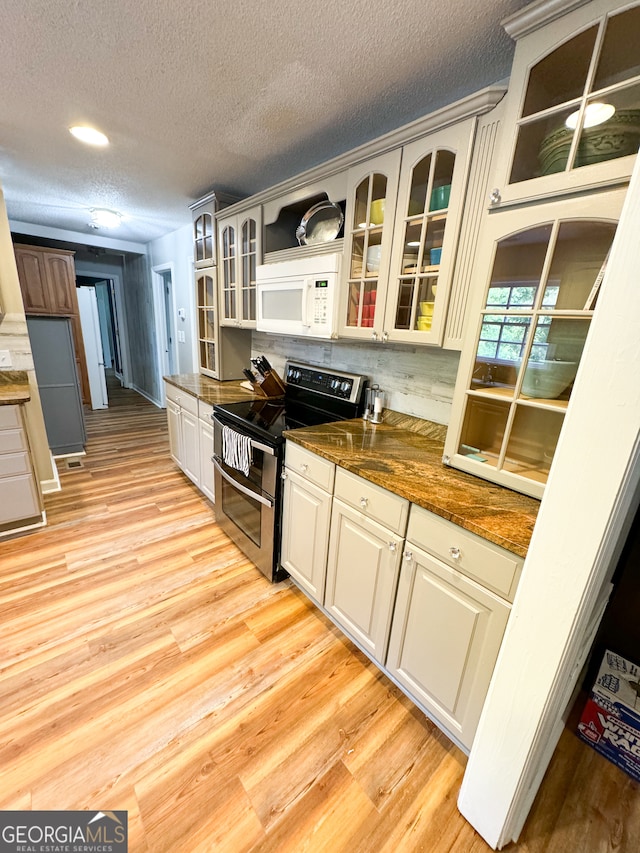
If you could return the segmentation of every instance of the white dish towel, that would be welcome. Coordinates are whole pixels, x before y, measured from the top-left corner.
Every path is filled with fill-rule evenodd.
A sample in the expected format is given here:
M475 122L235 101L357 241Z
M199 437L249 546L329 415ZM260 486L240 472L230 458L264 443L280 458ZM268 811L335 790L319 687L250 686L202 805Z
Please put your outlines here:
M242 472L245 476L248 476L252 460L251 457L251 441L250 437L239 433L225 425L222 425L222 455L224 463L231 467Z

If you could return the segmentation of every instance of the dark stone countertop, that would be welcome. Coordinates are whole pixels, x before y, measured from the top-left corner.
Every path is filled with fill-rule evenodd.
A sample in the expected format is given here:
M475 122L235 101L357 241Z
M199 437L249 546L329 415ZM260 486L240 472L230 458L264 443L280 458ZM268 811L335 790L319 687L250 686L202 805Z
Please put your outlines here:
M400 496L522 557L526 555L539 507L537 500L444 465L442 459L446 427L387 410L384 423L375 426L358 419L287 431L287 439L355 474Z
M0 373L0 405L14 405L28 402L31 397L29 385L28 375L26 371L11 370L2 370Z

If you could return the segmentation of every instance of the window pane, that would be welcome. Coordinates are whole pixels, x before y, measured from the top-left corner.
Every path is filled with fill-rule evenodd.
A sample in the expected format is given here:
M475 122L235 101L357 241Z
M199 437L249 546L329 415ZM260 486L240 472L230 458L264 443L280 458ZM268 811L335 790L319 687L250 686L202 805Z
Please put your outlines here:
M546 318L539 318L534 334L534 339L538 345L533 347L527 365L522 386L522 394L527 397L568 401L586 339L590 323L589 319L559 318Z
M413 169L410 194L408 205L407 215L410 216L418 215L424 212L425 208L431 163L431 154L421 160Z
M559 229L543 301L544 307L551 306L559 309L582 310L586 308L594 284L612 243L616 228L616 223L581 221L569 221L562 223Z
M593 87L596 90L624 81L640 73L640 5L611 17L608 22L604 41Z
M504 465L504 470L516 473L524 477L540 482L546 482L551 461L553 457L562 425L564 415L562 410L554 411L528 406L518 405L508 441Z
M522 116L527 116L574 99L583 95L588 70L594 46L598 27L594 26L566 42L531 68Z
M511 308L511 294L515 288L521 296L525 293L532 296L532 302L539 284L551 232L551 225L545 225L519 232L499 242L496 252L486 307L493 307L498 303L490 301L496 294L494 288L509 288L507 303ZM526 287L526 291L520 289Z
M517 142L510 179L511 183L527 180L545 175L564 171L567 164L574 131L566 127L566 120L577 110L577 104L540 119L521 125L518 131Z
M635 85L601 96L590 99L586 107L585 120L575 158L575 168L636 154L640 145L640 85ZM600 110L615 108L613 115L605 121L589 126L590 121L596 121L600 116Z
M492 466L496 466L505 430L510 407L509 403L496 400L473 397L468 397L462 432L461 443L458 449L459 453Z

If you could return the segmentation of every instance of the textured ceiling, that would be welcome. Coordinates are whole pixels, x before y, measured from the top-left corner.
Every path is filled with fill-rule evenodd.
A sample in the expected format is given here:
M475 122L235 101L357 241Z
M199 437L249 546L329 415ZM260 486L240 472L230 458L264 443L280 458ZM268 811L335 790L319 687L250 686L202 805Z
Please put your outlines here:
M117 231L99 231L106 237L145 243L190 221L189 203L212 188L247 196L509 75L514 46L500 26L500 19L526 5L525 0L353 0L328 0L324 3L253 0L112 0L106 3L84 0L5 0L0 6L2 105L0 112L0 177L10 219L97 235L88 225L90 207L104 207L120 211L127 218ZM78 123L95 125L110 137L108 149L87 148L72 138L66 128Z

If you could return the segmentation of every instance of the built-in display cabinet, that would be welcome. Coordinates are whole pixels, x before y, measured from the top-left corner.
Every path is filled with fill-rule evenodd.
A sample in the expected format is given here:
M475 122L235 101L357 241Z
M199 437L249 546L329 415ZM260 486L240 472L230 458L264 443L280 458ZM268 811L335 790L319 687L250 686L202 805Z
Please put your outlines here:
M475 128L474 120L467 120L418 140L350 170L347 210L348 219L341 336L428 344L441 344L462 211L462 198L467 182L471 143Z
M217 225L220 263L219 268L220 322L224 326L234 326L244 328L255 328L256 320L256 265L262 262L262 223L261 210L259 206L242 214L220 215Z
M218 282L216 231L216 214L233 199L227 196L211 193L191 207L193 219L194 259L194 274L196 298L196 330L197 334L199 367L200 372L215 379L221 380L242 378L242 369L247 366L250 356L250 333L240 328L227 329L221 328L220 300Z
M556 16L553 3L539 3L503 22L506 30L517 42L506 107L504 127L496 163L494 204L498 206L628 181L640 142L640 3L625 4L609 0L592 0L592 2L566 4L572 11Z
M618 13L614 3L595 0L557 18L552 4L540 3L508 20L504 26L518 41L495 162L474 265L466 333L445 449L445 461L456 467L538 498L542 496L588 333L633 164L640 140L640 91L640 4Z

